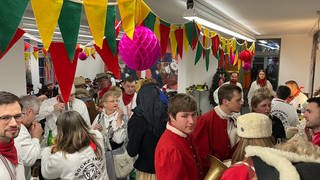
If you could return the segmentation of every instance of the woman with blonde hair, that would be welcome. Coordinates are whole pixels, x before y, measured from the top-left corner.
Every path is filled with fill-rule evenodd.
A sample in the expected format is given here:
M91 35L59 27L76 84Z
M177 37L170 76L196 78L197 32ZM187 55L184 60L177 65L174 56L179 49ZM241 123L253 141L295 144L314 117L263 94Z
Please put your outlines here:
M56 123L57 125L58 134L54 145L43 150L41 160L41 170L43 177L53 179L59 178L64 179L75 179L108 180L108 177L105 165L105 159L103 151L104 147L102 134L97 131L90 129L80 114L75 111L66 111L59 116Z
M274 137L274 141L276 142L280 142L285 140L286 138L285 130L282 122L279 118L270 114L271 110L271 95L269 91L263 88L257 90L254 94L251 101L251 111L254 112L264 114L268 116L272 121L272 136Z
M253 145L265 147L272 147L273 145L272 132L272 122L269 118L269 117L263 114L257 113L250 113L239 116L237 119L237 134L239 138L239 140L236 148L233 154L231 163L233 164L239 161L242 161L245 157L245 148L249 145Z
M101 97L101 104L103 104L103 109L101 113L97 115L92 125L93 129L100 131L103 134L106 155L108 175L109 175L109 179L116 179L115 167L114 164L113 155L121 154L124 153L124 149L123 145L126 138L127 138L126 127L127 118L123 113L122 109L119 106L119 98L121 95L121 88L113 86Z

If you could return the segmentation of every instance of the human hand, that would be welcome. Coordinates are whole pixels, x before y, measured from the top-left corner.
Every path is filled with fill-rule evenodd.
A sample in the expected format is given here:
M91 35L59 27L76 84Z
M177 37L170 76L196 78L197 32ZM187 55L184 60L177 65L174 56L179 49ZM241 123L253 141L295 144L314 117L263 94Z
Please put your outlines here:
M40 139L42 135L43 131L43 130L40 123L36 122L33 122L33 123L30 128L30 133L32 138L36 138Z
M61 112L64 110L65 106L65 104L63 103L58 103L54 104L54 111Z
M96 124L93 128L95 130L103 131L101 130L103 129L102 126L100 124Z

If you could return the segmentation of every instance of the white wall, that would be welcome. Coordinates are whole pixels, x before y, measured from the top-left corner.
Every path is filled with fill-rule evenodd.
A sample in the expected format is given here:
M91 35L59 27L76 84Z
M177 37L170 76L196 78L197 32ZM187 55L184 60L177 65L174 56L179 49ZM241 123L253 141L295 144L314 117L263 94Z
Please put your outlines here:
M80 76L82 76L86 78L90 78L92 80L94 79L97 73L105 72L104 71L104 64L99 55L96 52L95 57L97 58L93 59L90 55L85 61L78 59L77 67L75 77Z
M3 91L8 91L17 95L18 96L25 95L26 93L26 75L25 68L24 47L24 43L23 38L19 39L16 43L7 53L0 61L0 90Z
M192 51L189 46L189 50L188 52L184 51L183 57L181 61L179 58L178 64L179 68L178 73L178 92L181 93L185 93L185 89L190 86L194 84L196 85L198 84L202 84L206 83L209 87L210 88L211 86L211 82L212 78L216 71L218 65L218 61L211 53L210 56L210 62L208 71L206 71L205 61L206 60L201 58L198 63L194 65L195 54L196 48L195 51ZM200 105L202 112L203 113L209 111L211 108L208 97L209 94L207 90L206 92L201 92L200 101ZM199 98L198 94L195 94L195 98L198 103L199 99Z
M295 80L301 86L305 86L304 92L308 92L310 88L310 84L309 79L310 81L311 60L312 40L312 36L307 34L301 34L299 35L285 35L281 36L280 64L279 77L279 85L284 83L288 80Z

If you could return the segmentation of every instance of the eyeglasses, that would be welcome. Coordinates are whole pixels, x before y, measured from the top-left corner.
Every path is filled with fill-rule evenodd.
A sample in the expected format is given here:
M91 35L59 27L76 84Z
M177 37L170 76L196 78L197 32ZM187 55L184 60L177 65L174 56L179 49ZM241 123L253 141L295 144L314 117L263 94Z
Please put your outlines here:
M112 100L108 101L103 101L106 102L115 103L119 103L119 100Z
M12 115L5 115L0 117L0 120L7 122L9 122L13 117L16 121L20 121L19 122L23 119L24 115L24 113L18 113L20 114Z

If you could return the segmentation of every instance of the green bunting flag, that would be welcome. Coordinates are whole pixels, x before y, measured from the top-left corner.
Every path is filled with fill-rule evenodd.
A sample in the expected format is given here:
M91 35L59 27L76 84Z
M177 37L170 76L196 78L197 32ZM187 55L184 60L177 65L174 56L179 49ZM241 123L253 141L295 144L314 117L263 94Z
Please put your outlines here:
M198 42L196 53L195 60L195 65L198 63L201 57L203 49L202 44L201 46L200 42Z
M210 49L206 49L205 51L206 61L206 71L208 71L209 67L209 61Z
M11 40L15 34L15 32L16 32L29 0L1 0L0 13L0 42L0 50L2 54L6 49Z
M156 20L156 16L151 12L150 12L144 21L144 26L148 27L151 31L154 31L154 25Z
M117 49L116 46L116 40L115 23L115 19L116 11L115 6L108 6L106 22L105 29L105 36L109 47L114 57L116 54Z
M72 62L74 57L79 31L81 18L82 10L82 4L73 2L71 1L63 1L63 5L61 11L58 22L61 33L68 56L71 62Z
M195 48L197 44L196 45L198 38L198 31L196 25L192 20L191 22L189 22L185 24L185 28L187 33L187 38L190 46L193 50Z
M187 33L187 37L190 47L192 47L193 33L193 27L194 25L192 21L189 22L185 24L185 28Z

